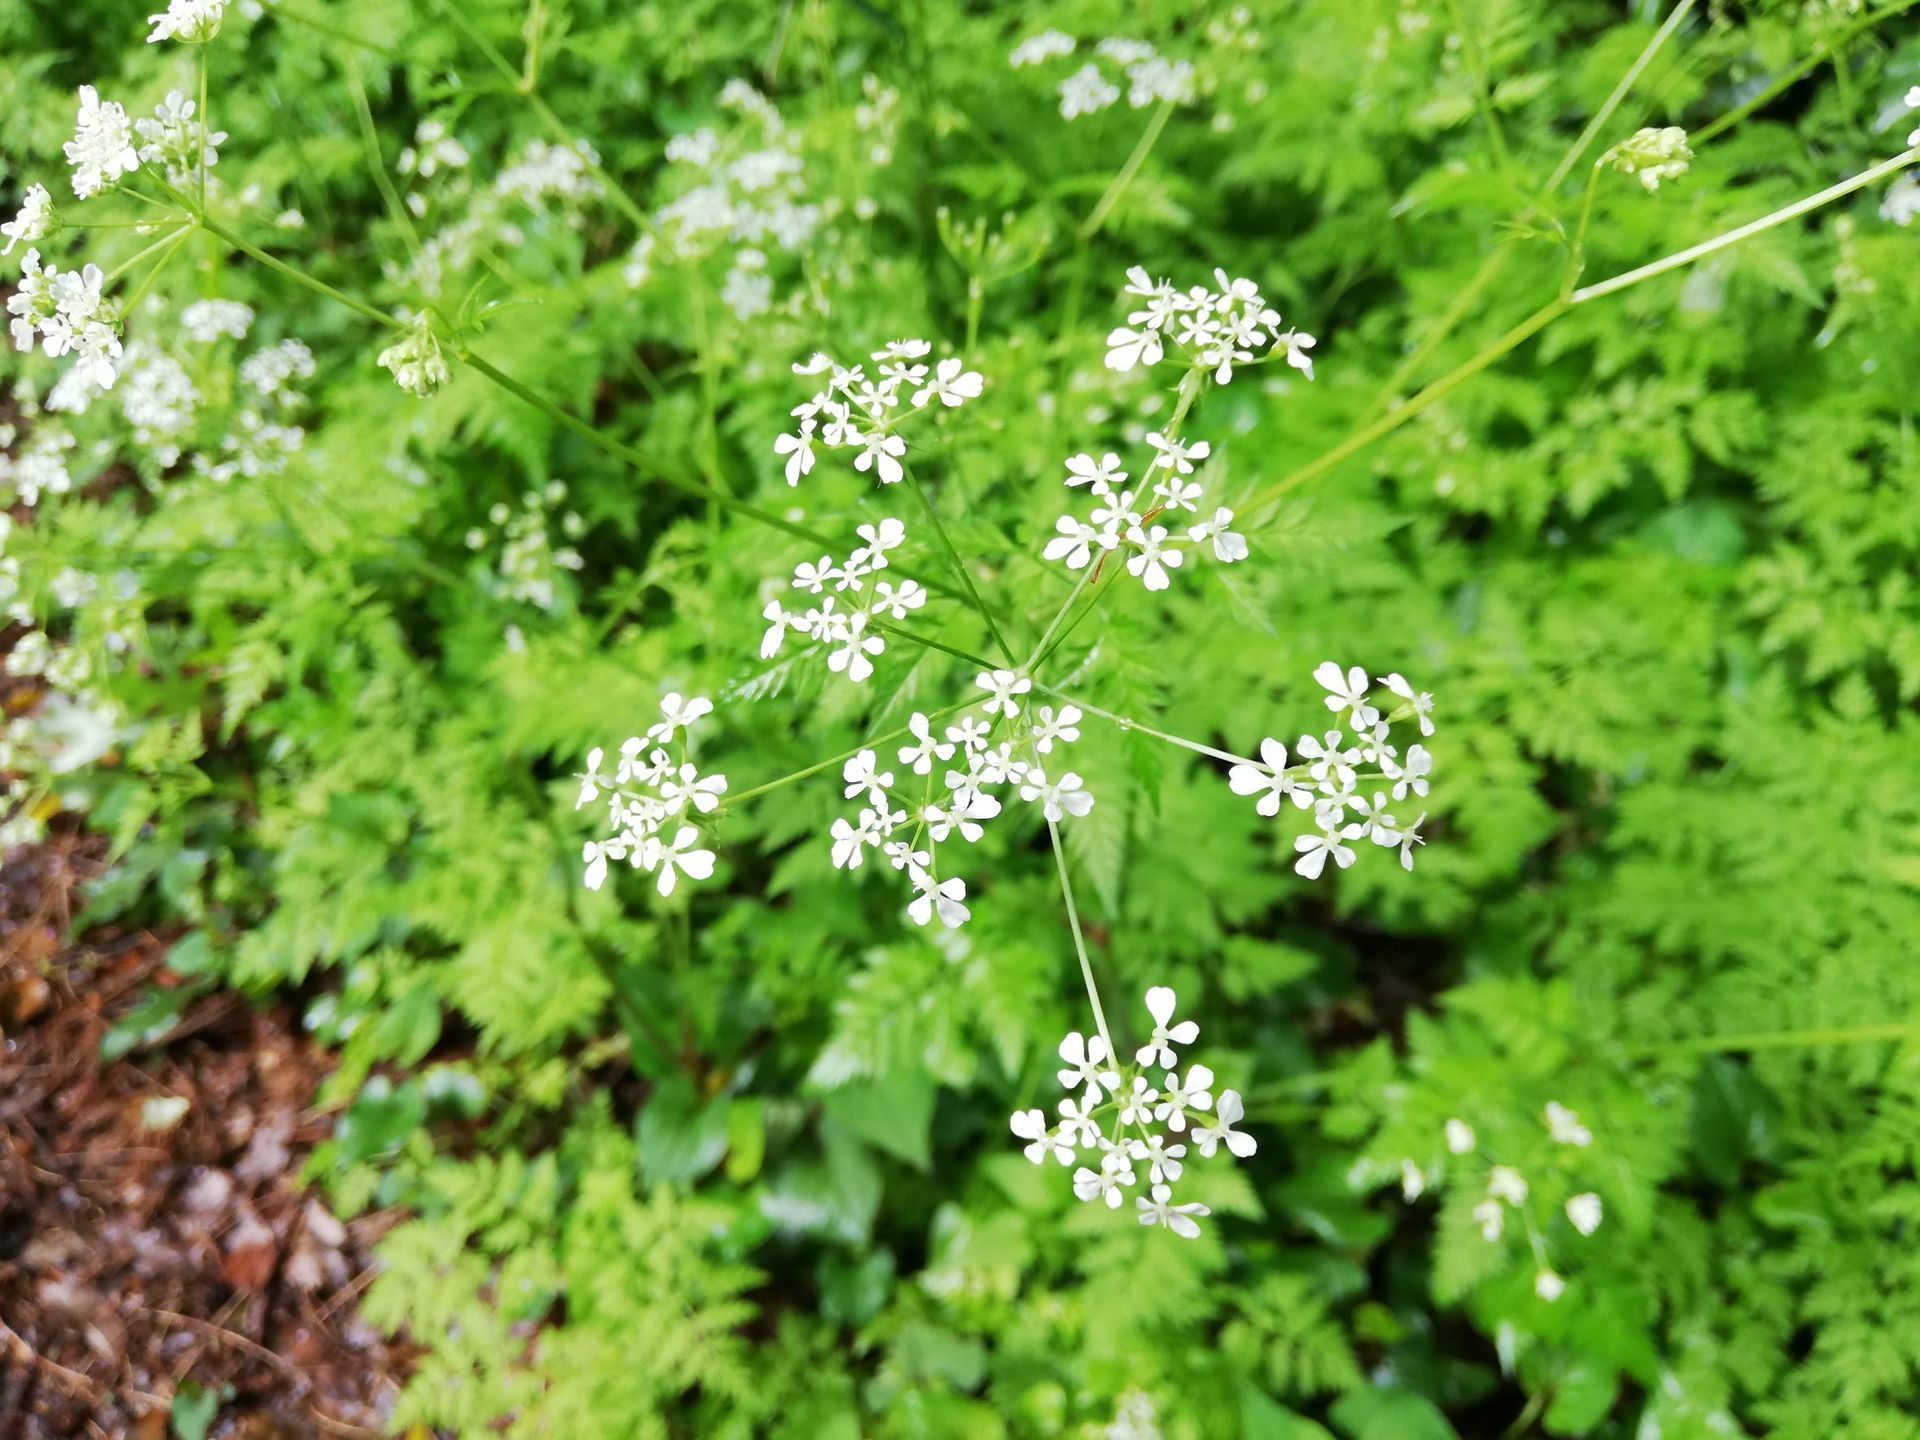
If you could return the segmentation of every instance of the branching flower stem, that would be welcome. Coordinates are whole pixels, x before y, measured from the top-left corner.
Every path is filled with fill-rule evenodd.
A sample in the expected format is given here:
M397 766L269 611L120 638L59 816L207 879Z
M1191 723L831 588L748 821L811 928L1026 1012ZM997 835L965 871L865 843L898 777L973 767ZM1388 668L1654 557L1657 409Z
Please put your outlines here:
M989 609L982 598L971 574L948 533L929 495L911 467L903 464L902 468L907 482L928 518L953 570L960 580L971 603L983 620L992 639L1009 664L1017 663L1016 658Z
M1110 1063L1117 1061L1117 1055L1106 1022L1097 983L1094 977L1078 913L1065 855L1056 822L1049 818L1047 825L1076 954L1098 1032L1106 1048Z

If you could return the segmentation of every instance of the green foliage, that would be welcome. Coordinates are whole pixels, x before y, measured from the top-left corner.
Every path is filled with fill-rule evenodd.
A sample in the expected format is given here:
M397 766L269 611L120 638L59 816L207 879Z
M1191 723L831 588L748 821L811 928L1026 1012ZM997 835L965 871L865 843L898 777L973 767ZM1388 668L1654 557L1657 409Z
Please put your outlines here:
M177 356L201 403L170 454L106 395L78 414L45 408L56 365L7 352L5 489L37 436L68 434L71 489L16 506L4 553L26 619L92 668L83 685L24 679L4 757L28 820L65 807L111 839L118 861L83 918L184 927L173 987L141 1000L107 1037L115 1055L160 1047L197 986L294 997L340 1064L320 1101L337 1120L313 1167L341 1209L403 1206L365 1312L423 1346L395 1423L513 1436L1134 1436L1405 1440L1496 1434L1905 1440L1920 1422L1919 1067L1920 464L1913 433L1920 280L1885 182L1498 342L1565 288L1629 271L1784 207L1893 154L1920 47L1898 3L1694 5L1560 186L1539 188L1672 7L1482 0L1231 6L645 3L297 4L226 23L205 54L222 149L210 217L379 313L441 307L453 379L423 402L373 363L394 335L197 231L126 319L126 338ZM1236 753L1318 724L1320 660L1402 671L1439 697L1433 813L1419 861L1297 880L1289 842L1202 756L1089 720L1072 762L1100 803L1064 833L1092 962L1125 1049L1146 985L1177 985L1222 1082L1246 1094L1257 1157L1183 1181L1214 1213L1193 1243L1072 1199L1066 1173L1022 1161L1005 1117L1052 1094L1053 1047L1087 1007L1044 826L1010 823L972 851L973 923L939 942L902 921L896 877L831 865L838 765L720 812L715 879L664 901L633 875L585 890L573 797L587 750L643 730L670 689L717 699L703 749L746 792L959 699L976 667L899 641L867 687L758 650L764 583L819 548L701 494L701 485L835 537L912 503L831 457L791 491L770 448L799 399L792 362L935 336L989 378L985 397L931 422L915 461L997 615L1036 641L1071 583L1039 560L1065 455L1136 443L1169 397L1100 363L1130 264L1180 280L1244 273L1319 342L1317 378L1251 367L1201 398L1191 421L1252 541L1251 562L1108 598L1061 644L1060 672L1102 708ZM720 94L747 79L777 106L822 224L798 250L764 244L775 305L744 318L727 299L742 242L638 265L639 222L688 193L670 138L742 125ZM46 184L69 218L132 211L73 208L59 161L79 83L142 112L194 79L195 51L145 44L120 8L0 12L0 185ZM1060 119L1055 85L1116 33L1196 63L1196 87L1119 186L1153 109ZM305 438L257 474L211 472L249 429L243 362L291 338L317 362L278 418ZM516 590L490 514L558 480L582 533L551 532L550 604ZM1590 163L1642 124L1691 128L1692 169L1653 192L1607 171L1580 226ZM570 134L619 188L516 193L495 178ZM128 262L148 237L73 228L41 243L62 264ZM203 297L252 306L248 339L183 340L178 312ZM984 654L985 627L959 603L916 618L927 637ZM420 208L392 210L372 172L348 76L367 86L379 164ZM1049 25L1082 38L1071 60L1011 68L1008 50ZM1483 1207L1495 1163L1529 1182L1490 1240ZM422 171L426 119L458 139L470 163ZM945 579L945 553L917 530L903 562ZM1592 1144L1555 1143L1546 1107L1575 1111ZM592 434L488 382L492 363ZM1586 1195L1605 1219L1582 1237L1567 1206ZM1385 415L1378 442L1318 461Z

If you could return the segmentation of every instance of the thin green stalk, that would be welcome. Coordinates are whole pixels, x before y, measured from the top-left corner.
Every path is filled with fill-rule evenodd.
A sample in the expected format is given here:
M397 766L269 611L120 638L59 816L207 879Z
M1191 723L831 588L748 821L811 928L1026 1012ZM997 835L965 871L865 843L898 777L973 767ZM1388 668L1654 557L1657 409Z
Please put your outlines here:
M292 21L338 41L372 52L392 61L400 61L407 58L403 53L382 43L341 28L301 10L277 1L272 6L272 14L276 19Z
M875 629L929 649L941 651L986 672L999 668L994 661L925 635L888 622L873 620L870 625Z
M175 253L198 229L194 226L185 226L178 231L134 291L120 302L122 314L131 314L134 308L145 296L157 279L163 272Z
M1149 156L1165 128L1175 104L1169 99L1161 102L1121 168L1114 176L1077 232L1077 240L1083 247L1100 232L1113 209Z
M1394 430L1525 341L1571 307L1572 299L1556 299L1539 309L1447 375L1429 385L1401 407L1373 421L1321 455L1255 495L1246 508L1255 513L1290 490L1322 474L1361 449Z
M391 329L404 330L408 326L396 317L342 292L299 269L250 244L220 223L202 215L199 223L204 229L227 245L306 289L330 299L366 318Z
M724 799L727 806L738 804L841 765L864 750L872 749L911 733L911 726L901 726L882 735L869 738L853 748L804 768L747 790L730 794ZM929 722L964 708L970 703L963 700L926 714Z
M182 233L190 234L193 227L182 221L179 228L174 228L138 251L132 256L116 265L106 274L103 284L110 285L132 269L148 256L163 248L177 245Z
M1076 953L1099 1035L1106 1047L1109 1060L1117 1062L1118 1056L1109 1033L1080 922L1065 855L1056 823L1049 818L1047 825Z
M349 56L341 57L341 67L350 88L367 165L391 217L400 230L410 254L417 256L419 252L419 238L404 204L388 174L368 97L356 63Z
M1686 265L1852 193L1902 169L1920 158L1920 148L1913 148L1833 186L1699 244L1572 293L1570 304L1581 304L1627 288Z
M1009 664L1018 663L992 614L979 593L972 576L941 521L937 511L916 474L909 468L903 466L908 483L926 514L946 554L952 568L959 578L969 600L984 622L993 641Z
M199 207L204 212L206 201L207 173L205 138L213 133L208 112L207 54L210 46L203 44L196 47L196 59L198 102L198 117L201 128L202 143L196 153L196 178Z
M1511 168L1511 156L1497 115L1493 108L1491 96L1491 80L1477 35L1468 21L1459 0L1448 0L1455 32L1460 37L1470 75L1474 105L1486 130L1497 168L1504 173Z
M1083 571L1064 603L1057 611L1021 670L1030 673L1049 652L1049 646L1062 621L1080 594L1090 582L1095 568L1090 563Z
M1165 732L1100 707L1080 697L1043 683L1036 682L1036 688L1084 711L1105 720L1123 730L1132 730L1173 745L1232 764L1259 765L1258 761Z

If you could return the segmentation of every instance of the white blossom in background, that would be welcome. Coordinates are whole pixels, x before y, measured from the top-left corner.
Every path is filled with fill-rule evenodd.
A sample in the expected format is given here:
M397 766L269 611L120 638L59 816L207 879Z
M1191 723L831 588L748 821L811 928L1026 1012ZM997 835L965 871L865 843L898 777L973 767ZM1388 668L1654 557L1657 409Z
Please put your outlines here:
M1097 460L1089 453L1068 458L1065 485L1072 491L1084 486L1091 506L1088 520L1063 513L1042 550L1042 557L1079 571L1090 565L1104 566L1110 555L1149 591L1167 590L1193 545L1220 563L1236 563L1249 553L1244 537L1230 530L1234 512L1223 507L1204 508L1205 483L1194 478L1197 463L1211 453L1206 441L1187 445L1155 431L1144 438L1155 453L1147 468L1148 491L1128 487L1129 474L1120 468L1120 456L1110 452ZM1163 521L1176 521L1183 515L1195 517L1182 534Z
M1213 289L1200 284L1181 292L1167 280L1155 280L1143 266L1129 269L1124 293L1139 303L1127 316L1128 325L1111 330L1107 338L1107 367L1122 372L1158 364L1170 349L1179 352L1187 365L1209 371L1217 384L1229 384L1235 367L1264 361L1276 346L1287 363L1311 379L1313 337L1283 326L1280 315L1269 305L1251 280L1231 277L1216 268Z
M1682 127L1644 127L1608 150L1598 162L1637 179L1648 193L1656 191L1662 181L1680 177L1688 171L1692 153L1687 142L1687 133Z
M906 441L895 429L906 417L899 407L906 396L916 411L937 400L943 408L955 408L983 393L983 377L952 356L928 365L932 347L926 340L904 338L870 354L876 372L870 378L863 364L846 368L820 353L792 367L797 376L828 375L826 386L790 412L798 422L797 431L777 436L772 450L784 463L784 476L793 487L815 467L818 447L854 451L854 469L873 474L885 485L902 480Z
M1161 56L1151 43L1124 37L1106 37L1093 46L1095 60L1084 63L1057 84L1061 117L1072 120L1108 109L1125 97L1130 108L1141 109L1158 104L1189 105L1195 101L1198 88L1196 69L1189 60ZM1022 41L1009 55L1009 64L1016 69L1042 65L1074 54L1079 45L1075 37L1049 29Z
M860 525L858 533L863 543L842 560L824 554L816 561L803 561L795 569L789 586L805 598L792 610L773 599L761 613L768 624L760 649L761 659L771 659L779 653L789 632L800 635L823 649L829 669L859 684L873 673L872 659L885 651L885 640L874 623L880 619L899 620L925 605L928 593L914 580L875 579L888 568L888 554L905 542L905 526L889 516L875 523Z
M149 23L153 28L148 37L148 43L159 43L171 39L191 44L206 43L217 34L224 17L227 0L170 0L165 13L148 16Z
M558 577L564 572L576 572L583 568L583 559L571 543L555 546L550 535L550 517L569 495L565 483L554 479L543 487L526 492L517 511L503 502L491 506L487 518L503 541L491 587L507 599L524 602L550 612L558 608ZM558 526L566 541L577 540L585 531L585 522L577 513L567 510L559 512ZM465 537L468 549L478 552L486 548L492 539L488 531L476 526Z
M428 317L421 315L413 319L404 337L381 352L375 363L391 372L400 388L418 397L425 398L433 394L450 379L450 371Z
M125 108L116 102L101 102L94 86L81 86L74 139L63 145L64 154L73 172L72 183L76 196L85 199L115 186L121 179L138 171L140 160L134 144L135 133Z
M1585 1192L1571 1197L1566 1203L1565 1210L1570 1222L1582 1237L1592 1236L1603 1221L1604 1209L1600 1196L1592 1192Z
M137 155L141 163L161 166L170 185L184 186L203 169L217 165L217 147L228 138L225 132L208 133L200 120L195 118L196 104L177 90L169 92L152 117L135 121L135 129L142 142Z
M606 799L610 834L604 839L587 841L583 847L586 886L597 891L605 882L611 861L625 861L634 869L655 875L659 895L671 896L681 877L698 880L712 876L716 854L700 845L700 818L717 810L728 787L725 775L701 775L690 759L690 732L694 724L713 710L710 700L671 693L662 699L662 720L622 744L612 774L601 771L607 755L600 747L589 752L575 809Z
M221 299L203 299L187 304L180 312L180 325L188 338L198 343L212 343L224 337L238 341L244 340L255 318L253 310L243 303Z
M1292 751L1273 736L1261 740L1259 759L1242 758L1229 769L1229 786L1236 794L1256 797L1256 810L1265 817L1279 816L1284 800L1312 816L1312 828L1295 838L1295 872L1308 879L1319 879L1330 860L1341 870L1357 862L1356 841L1399 851L1402 867L1410 871L1425 814L1405 822L1386 808L1413 793L1426 796L1432 758L1423 745L1413 744L1404 757L1391 741L1393 725L1412 718L1426 737L1432 735L1432 695L1417 692L1397 673L1376 682L1387 694L1374 692L1365 670L1328 661L1317 668L1313 677L1327 692L1324 705L1349 728L1301 736ZM1461 1125L1469 1150L1472 1143L1472 1129Z
M1121 89L1106 78L1098 65L1088 63L1059 82L1058 90L1060 115L1065 119L1071 120L1107 109L1121 98Z
M10 254L16 243L34 244L48 236L57 222L50 193L44 186L36 183L30 186L22 197L22 204L14 219L0 225L0 235L7 236L7 242L0 255Z
M1014 69L1045 63L1049 60L1066 56L1074 52L1077 43L1073 37L1057 30L1050 29L1036 34L1021 42L1009 55L1009 64Z
M1555 1143L1582 1148L1590 1146L1593 1141L1592 1131L1581 1122L1577 1113L1555 1101L1546 1104L1544 1115L1550 1137Z
M1188 1171L1190 1152L1211 1161L1223 1146L1231 1157L1248 1158L1258 1150L1255 1138L1234 1127L1245 1116L1242 1097L1231 1089L1212 1096L1212 1070L1187 1058L1184 1076L1174 1068L1183 1062L1178 1050L1198 1039L1198 1025L1190 1020L1174 1022L1178 997L1170 987L1149 989L1145 1003L1154 1023L1151 1041L1137 1050L1131 1064L1115 1064L1103 1037L1069 1033L1059 1045L1059 1083L1072 1094L1058 1103L1056 1125L1038 1108L1014 1112L1009 1125L1031 1162L1075 1166L1071 1185L1077 1198L1119 1210L1132 1190L1138 1223L1166 1229L1185 1239L1200 1235L1199 1220L1211 1213L1205 1204L1176 1202L1173 1188ZM1157 1085L1150 1080L1149 1069L1161 1071Z

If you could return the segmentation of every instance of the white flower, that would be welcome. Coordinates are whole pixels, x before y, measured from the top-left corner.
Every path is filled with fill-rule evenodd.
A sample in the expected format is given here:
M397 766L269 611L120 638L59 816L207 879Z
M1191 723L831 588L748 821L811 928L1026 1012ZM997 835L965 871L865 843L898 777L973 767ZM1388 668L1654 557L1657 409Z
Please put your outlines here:
M1560 1298L1565 1289L1565 1282L1560 1276L1549 1270L1541 1270L1536 1277L1534 1288L1536 1295L1543 1300L1551 1303Z
M912 745L899 747L898 754L899 763L910 766L914 774L925 775L930 773L934 760L945 761L953 755L955 746L950 742L936 740L931 731L928 716L917 712L910 717L908 728L916 743Z
M1516 1170L1509 1166L1497 1165L1490 1170L1488 1180L1488 1195L1496 1200L1501 1200L1517 1208L1526 1202L1530 1189L1524 1177Z
M1044 1112L1036 1108L1012 1114L1010 1127L1014 1136L1030 1141L1022 1151L1032 1163L1039 1165L1050 1153L1062 1166L1071 1163L1075 1153L1074 1147L1063 1130L1057 1133L1050 1133Z
M850 799L864 793L870 796L875 806L884 809L887 800L886 791L895 781L892 772L877 772L877 753L871 749L862 749L843 764L844 797Z
M1245 1116L1242 1098L1237 1091L1226 1090L1218 1097L1212 1124L1195 1128L1190 1135L1200 1156L1211 1159L1220 1143L1224 1142L1233 1156L1246 1159L1257 1151L1255 1138L1233 1127Z
M1692 156L1687 140L1687 133L1682 127L1644 127L1611 148L1601 158L1600 164L1608 164L1618 171L1636 177L1648 192L1656 191L1662 180L1676 178L1686 173Z
M1179 1059L1172 1045L1191 1045L1197 1038L1199 1026L1192 1020L1171 1023L1177 1004L1177 994L1170 986L1155 986L1148 990L1144 1003L1155 1023L1149 1042L1136 1051L1136 1062L1142 1066L1155 1065L1170 1071Z
M1117 1093L1120 1085L1120 1075L1108 1065L1110 1060L1105 1040L1097 1035L1086 1037L1076 1030L1065 1037L1058 1048L1058 1055L1067 1066L1056 1073L1062 1087L1072 1089L1084 1085L1090 1090L1095 1101L1102 1099L1101 1090Z
M55 219L50 193L41 184L33 184L23 195L21 208L13 220L0 225L0 235L7 236L7 244L0 254L10 254L16 242L24 242L31 245L45 238L54 227Z
M923 607L927 602L927 591L917 582L908 578L895 587L890 581L877 582L870 610L874 615L885 615L896 621L903 620L912 611Z
M1496 1243L1504 1232L1505 1211L1498 1199L1489 1199L1477 1203L1472 1210L1472 1217L1479 1226L1483 1240L1489 1243Z
M760 658L764 660L773 658L782 647L785 635L790 626L790 618L777 601L769 601L763 611L763 617L768 623L768 629L764 632L759 651Z
M970 754L977 754L986 750L990 727L979 719L970 715L963 716L959 722L948 727L945 732L947 738Z
M1210 444L1204 440L1188 446L1157 432L1146 434L1146 443L1158 452L1151 464L1153 468L1170 468L1180 475L1188 475L1194 472L1193 461L1206 459L1210 453Z
M1163 342L1158 330L1148 329L1137 331L1124 327L1117 327L1108 334L1106 341L1108 349L1105 361L1107 368L1123 373L1142 365L1149 367L1156 366L1163 356Z
M1199 522L1190 527L1187 537L1191 543L1202 544L1211 541L1216 559L1224 563L1232 563L1248 558L1249 546L1245 537L1233 532L1229 528L1234 518L1234 511L1220 506L1211 519Z
M1135 1076L1130 1090L1123 1096L1119 1118L1122 1126L1145 1125L1153 1120L1153 1107L1160 1093L1150 1086L1143 1076Z
M1426 777L1432 772L1432 757L1425 747L1416 743L1409 748L1397 772L1392 790L1394 801L1404 800L1409 792L1422 797L1428 795L1429 783Z
M1119 469L1120 456L1108 451L1097 462L1090 454L1082 453L1069 458L1065 463L1069 473L1065 482L1070 488L1085 484L1091 486L1093 493L1100 494L1121 484L1127 479L1126 472Z
M1297 874L1309 879L1317 879L1323 872L1327 858L1331 856L1341 870L1350 867L1357 857L1354 851L1341 842L1356 838L1365 830L1363 826L1349 825L1337 831L1326 829L1298 836L1294 844L1299 856L1293 868Z
M916 864L909 867L909 879L919 895L908 905L908 914L919 926L928 924L936 912L942 924L951 930L967 922L970 912L963 902L966 892L965 882L957 876L940 882L929 872Z
M140 162L133 143L134 131L124 107L115 102L101 102L93 85L79 87L79 107L74 138L62 147L73 173L72 182L76 196L85 199L115 185L123 177L137 172Z
M1603 1218L1603 1204L1600 1196L1592 1192L1585 1192L1569 1198L1564 1209L1570 1221L1581 1236L1590 1236L1599 1228Z
M649 842L653 853L647 857L649 864L657 864L659 871L657 886L660 896L670 896L676 886L676 872L683 872L691 879L705 879L711 877L717 856L712 851L695 847L699 838L698 833L693 827L681 827L670 845L663 845L656 839Z
M865 849L880 844L879 815L876 810L869 808L861 810L857 824L850 824L845 818L836 818L829 829L832 840L832 864L837 869L856 869L863 863Z
M1445 1124L1444 1130L1447 1148L1453 1155L1463 1155L1472 1153L1476 1146L1477 1138L1474 1129L1465 1122L1456 1118L1450 1118Z
M1036 751L1041 754L1050 754L1056 740L1065 743L1077 741L1080 737L1078 726L1083 714L1078 707L1068 704L1062 706L1057 715L1051 706L1039 706L1035 712L1036 722L1033 726L1032 735Z
M1131 1172L1127 1172L1125 1181L1115 1174L1104 1171L1096 1172L1083 1167L1075 1171L1073 1183L1076 1197L1084 1201L1090 1201L1096 1198L1102 1199L1110 1209L1118 1209L1122 1202L1124 1185L1132 1182Z
M148 16L149 23L154 27L147 38L149 44L176 38L184 43L203 43L213 38L218 31L223 18L227 0L170 0L166 13Z
M1091 561L1093 547L1100 542L1101 532L1093 526L1063 515L1056 523L1057 535L1046 544L1043 550L1043 558L1050 561L1063 560L1070 570L1084 569Z
M982 393L983 376L977 372L965 371L959 358L952 357L939 361L934 376L925 387L916 391L912 397L912 403L916 409L924 407L930 400L936 398L948 408L960 406L965 399L976 398Z
M1312 802L1312 792L1287 773L1288 755L1285 745L1273 737L1262 739L1260 748L1261 764L1245 762L1232 766L1228 777L1231 790L1238 795L1260 795L1255 807L1259 814L1270 817L1278 814L1283 798L1291 798L1298 809L1308 808Z
M1356 665L1343 672L1337 662L1325 661L1314 670L1313 679L1331 693L1325 699L1326 708L1337 713L1344 711L1349 712L1355 731L1363 730L1376 724L1380 713L1366 702L1369 686L1365 670Z
M868 656L883 653L885 646L882 636L864 634L868 617L864 614L857 614L848 619L839 647L828 654L828 668L836 673L844 673L849 681L859 684L870 677L874 668Z
M1147 531L1137 524L1128 529L1127 539L1139 548L1126 562L1127 572L1140 578L1148 591L1160 591L1169 588L1170 580L1167 571L1181 566L1185 557L1180 550L1163 548L1169 534L1166 526L1154 525Z
M1160 1102L1155 1109L1155 1117L1177 1133L1187 1128L1187 1110L1210 1110L1213 1100L1210 1088L1214 1074L1206 1065L1192 1065L1183 1082L1177 1074L1170 1072L1165 1077L1165 1089Z
M1308 352L1317 344L1314 336L1302 332L1290 331L1276 338L1276 342L1285 348L1286 364L1300 371L1310 380L1314 379L1313 360Z
M882 483L891 484L901 480L905 471L898 458L906 452L906 441L898 435L875 430L868 432L863 439L864 449L855 459L855 468L862 473L875 468Z
M711 701L704 697L685 698L677 692L669 692L661 701L661 720L648 728L648 738L663 743L669 741L679 730L691 728L692 724L714 710Z
M781 434L774 442L774 454L787 456L784 474L789 487L797 487L800 478L808 474L814 466L813 433L815 422L810 419L803 422L800 435Z
M1182 1159L1188 1151L1184 1144L1168 1144L1160 1134L1151 1134L1143 1141L1135 1141L1135 1158L1147 1161L1149 1169L1148 1176L1150 1184L1160 1186L1179 1180L1184 1170Z
M1097 1089L1090 1088L1084 1096L1071 1096L1059 1102L1058 1111L1062 1118L1060 1130L1063 1137L1080 1146L1094 1146L1100 1141L1100 1126L1095 1113L1102 1099Z
M1396 842L1403 868L1410 873L1413 868L1412 850L1414 846L1425 844L1424 839L1419 833L1419 828L1426 818L1425 811L1417 819L1410 824L1401 827L1397 833Z
M1089 63L1064 79L1059 85L1060 111L1063 118L1070 120L1108 108L1120 98L1121 91L1108 81L1096 65Z
M1194 1217L1205 1217L1211 1213L1209 1206L1196 1202L1171 1206L1171 1189L1165 1185L1153 1185L1151 1202L1144 1197L1136 1197L1140 1223L1148 1226L1159 1225L1184 1238L1195 1238L1202 1232ZM1117 1198L1109 1201L1109 1205L1117 1205Z
M1158 56L1150 56L1132 65L1127 70L1129 82L1128 103L1132 108L1139 109L1163 100L1178 104L1190 104L1194 97L1194 66L1186 60L1171 60Z
M1430 737L1435 733L1431 718L1433 695L1423 692L1416 693L1403 675L1394 672L1380 679L1380 683L1409 703L1423 736Z
M1581 1123L1577 1113L1555 1101L1548 1103L1545 1109L1545 1119L1552 1139L1557 1143L1578 1147L1586 1147L1591 1145L1593 1138L1592 1132Z
M1095 798L1083 789L1081 779L1076 773L1067 772L1057 782L1049 783L1043 770L1033 769L1028 774L1019 794L1024 801L1041 803L1046 820L1057 822L1067 815L1083 818L1095 805Z
M198 343L213 343L223 337L241 341L245 338L255 318L253 310L245 304L224 299L204 299L193 302L182 308L179 318L181 328L190 339Z
M988 691L990 697L982 707L987 715L1003 715L1010 720L1019 714L1020 706L1016 697L1027 694L1032 689L1032 681L1027 677L1006 669L997 669L991 672L981 672L977 678L977 686Z
M1013 68L1035 65L1071 54L1077 45L1075 39L1057 30L1050 29L1038 33L1021 42L1009 55L1009 64Z

